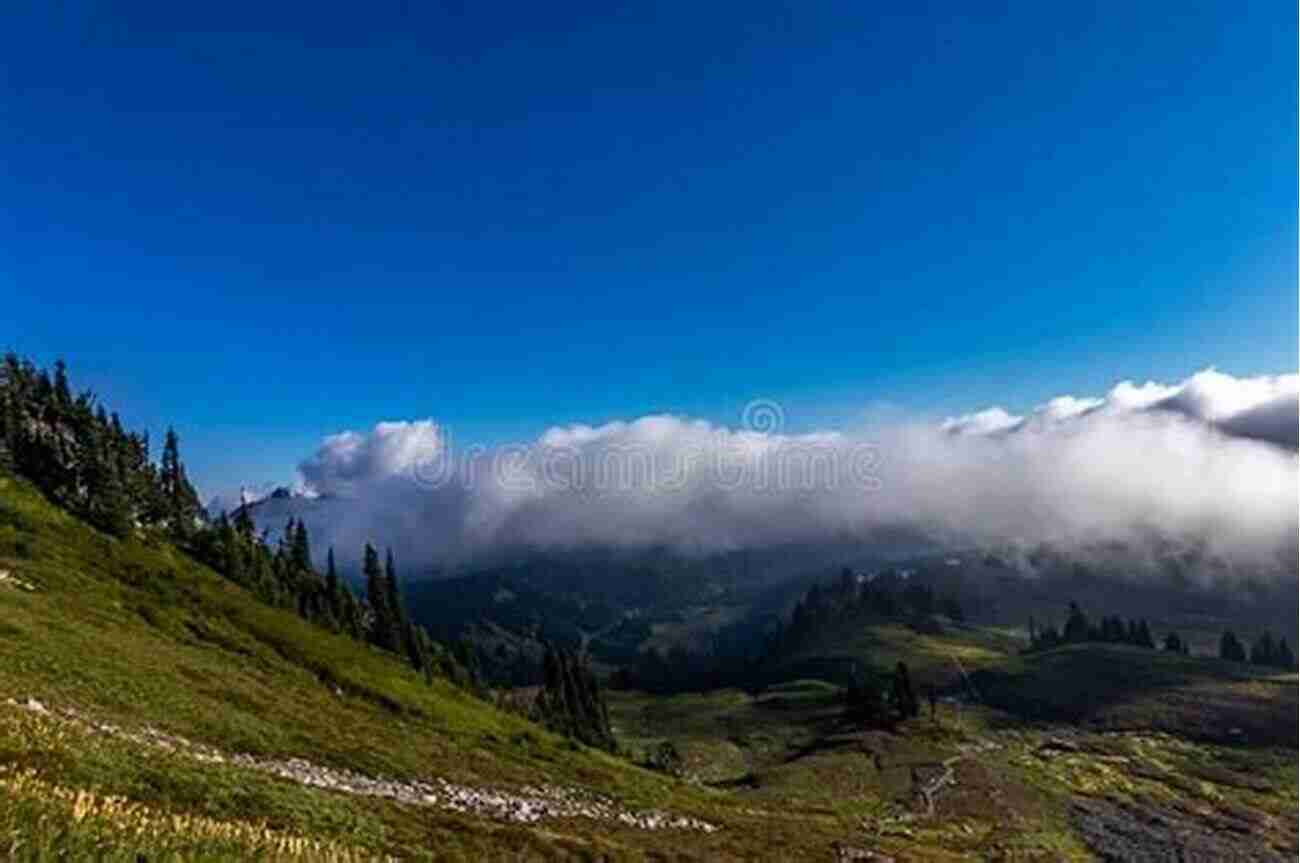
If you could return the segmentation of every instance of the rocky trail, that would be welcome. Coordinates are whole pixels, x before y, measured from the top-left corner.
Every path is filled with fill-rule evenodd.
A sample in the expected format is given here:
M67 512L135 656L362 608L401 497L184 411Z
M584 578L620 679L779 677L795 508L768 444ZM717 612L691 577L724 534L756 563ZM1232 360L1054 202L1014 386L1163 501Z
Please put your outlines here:
M923 805L925 817L934 817L936 803L944 788L957 785L956 766L965 759L978 759L981 755L1002 748L999 744L991 740L978 740L958 744L959 752L934 764L917 765L912 771L912 778L914 793L917 799Z
M701 819L657 810L632 810L609 798L586 790L545 784L511 790L470 786L436 778L425 780L405 780L372 776L317 764L302 758L261 758L241 753L230 754L147 726L131 730L92 717L72 708L50 708L34 698L6 699L9 705L77 726L83 732L110 736L145 747L177 753L203 763L222 764L263 772L303 785L347 794L385 798L408 805L425 806L515 823L532 824L547 819L584 818L616 823L641 830L683 830L713 833L719 827Z

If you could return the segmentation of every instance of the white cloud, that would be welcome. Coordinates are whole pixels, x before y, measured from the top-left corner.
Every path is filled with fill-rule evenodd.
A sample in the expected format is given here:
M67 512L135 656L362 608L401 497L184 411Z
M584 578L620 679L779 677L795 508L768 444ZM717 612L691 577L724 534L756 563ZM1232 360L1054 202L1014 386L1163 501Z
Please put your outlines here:
M652 415L625 422L550 428L526 446L457 452L433 420L381 423L368 433L346 432L330 437L299 467L304 487L325 497L300 509L319 545L330 542L345 552L369 540L395 546L416 573L422 563L459 561L506 549L668 545L688 553L795 542L829 542L902 532L940 543L1091 543L1150 539L1187 542L1226 559L1265 564L1294 559L1297 533L1296 375L1241 379L1210 370L1173 385L1120 383L1104 397L1061 396L1020 416L996 407L933 425L897 423L881 427L795 435L730 428L680 416ZM271 507L262 521L277 528L284 515Z
M298 467L305 486L322 495L350 495L360 486L407 472L415 466L436 458L442 449L442 437L439 427L431 419L413 422L381 422L367 435L346 431L326 438L316 453Z
M941 427L944 431L954 434L995 434L1012 430L1024 422L1024 417L1011 414L1002 408L996 406L981 411L947 419L942 422Z

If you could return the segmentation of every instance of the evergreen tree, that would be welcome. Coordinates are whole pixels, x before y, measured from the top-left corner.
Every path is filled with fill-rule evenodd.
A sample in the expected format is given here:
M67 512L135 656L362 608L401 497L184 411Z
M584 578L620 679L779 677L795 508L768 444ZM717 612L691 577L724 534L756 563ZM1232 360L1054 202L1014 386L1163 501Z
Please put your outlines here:
M157 465L151 461L149 433L125 430L118 415L97 402L89 391L74 396L65 364L59 361L50 373L11 353L0 359L0 465L33 483L49 500L102 529L121 537L165 527L183 545L185 551L254 592L262 601L285 608L297 608L301 615L326 627L340 626L360 638L369 630L367 614L345 585L332 586L314 573L305 525L295 520L278 550L268 547L265 534L258 537L250 506L241 505L234 513L209 524L187 475L175 430L168 429ZM392 644L402 638L388 627L386 639Z
M616 747L609 721L607 709L597 681L583 658L548 643L543 661L543 686L533 706L533 715L549 728L590 745L613 751Z
M870 672L864 672L858 664L854 662L846 691L846 700L849 714L858 721L874 722L882 718L885 696L885 689L879 676Z
M365 630L362 609L358 601L350 589L345 586L341 589L342 603L341 623L345 630L354 638L361 640L365 637Z
M1071 601L1069 606L1067 619L1063 633L1064 640L1068 643L1079 643L1089 640L1090 628L1089 622L1076 602Z
M909 718L919 716L919 703L913 690L908 669L904 662L899 661L895 668L892 693L895 706L902 718Z
M245 577L243 557L240 539L229 520L225 512L221 512L216 523L218 553L221 560L221 568L225 576L235 582L241 584L245 584Z
M256 532L256 528L247 505L242 505L236 510L234 518L234 528L244 539L251 540L254 536Z
M60 358L55 361L54 370L54 399L57 404L65 407L71 405L72 399L67 374L66 363Z
M332 545L327 551L327 569L325 579L325 586L328 604L331 614L344 628L348 628L344 613L342 595L342 586L336 569L334 551Z
M416 626L414 636L417 651L419 658L419 668L423 673L426 684L432 684L434 675L432 649L431 641L425 629L421 626Z
M408 621L404 624L404 631L402 641L406 654L407 660L416 671L424 671L424 657L420 649L415 625Z
M393 637L393 618L388 606L388 592L386 588L384 574L380 564L377 551L368 542L364 548L363 565L363 575L366 581L366 596L372 617L369 640L377 646L389 650L393 649L395 641Z
M1280 668L1288 670L1294 670L1296 665L1296 659L1284 637L1278 641L1275 651L1275 664Z
M310 547L308 533L304 523L299 519L293 529L291 544L291 559L294 566L301 572L308 572L312 570Z
M1172 631L1166 635L1164 642L1164 649L1166 652L1183 653L1183 644L1177 633Z
M192 532L195 520L202 511L196 492L189 482L179 452L179 439L174 429L169 426L165 438L160 471L162 503L169 526L174 534L183 538Z
M1221 659L1237 662L1245 662L1247 658L1246 650L1235 634L1231 631L1227 631L1221 636L1219 654Z
M390 616L391 642L389 649L400 652L410 652L410 646L407 642L407 621L404 606L400 593L400 588L391 547L386 552L384 575L384 582L387 610Z
M453 644L453 654L456 660L464 670L466 675L468 688L477 691L482 691L484 687L482 669L478 652L470 641L464 638L460 638Z
M1256 665L1271 666L1276 664L1276 650L1273 638L1270 633L1263 633L1256 641L1252 647L1250 657L1250 662Z

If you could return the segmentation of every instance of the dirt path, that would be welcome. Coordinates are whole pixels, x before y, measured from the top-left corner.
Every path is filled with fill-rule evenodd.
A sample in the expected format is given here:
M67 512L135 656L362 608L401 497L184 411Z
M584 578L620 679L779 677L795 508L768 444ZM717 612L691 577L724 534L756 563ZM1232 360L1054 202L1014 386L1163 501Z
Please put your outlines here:
M247 754L231 754L146 726L135 730L94 719L71 708L53 709L30 697L21 701L9 698L7 704L74 725L87 733L107 735L146 747L177 753L204 763L229 765L264 772L299 784L353 795L379 797L406 804L432 807L516 823L530 824L553 818L585 818L616 823L643 830L686 830L713 833L719 827L697 818L656 810L631 810L611 799L585 790L545 784L509 790L468 786L437 778L426 781L373 777L296 758L282 759L260 758Z

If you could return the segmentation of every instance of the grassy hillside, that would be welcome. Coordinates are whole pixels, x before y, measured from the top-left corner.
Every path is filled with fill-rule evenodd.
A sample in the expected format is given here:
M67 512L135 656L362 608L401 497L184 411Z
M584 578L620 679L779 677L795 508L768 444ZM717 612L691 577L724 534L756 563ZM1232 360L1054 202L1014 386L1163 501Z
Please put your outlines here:
M751 802L812 820L833 815L857 821L849 847L882 851L899 860L1163 860L1181 852L1183 859L1284 861L1296 858L1297 777L1294 744L1284 747L1216 743L1134 727L1122 731L1044 722L1025 723L1013 714L975 704L941 703L936 721L923 716L890 732L846 723L832 691L823 682L797 681L754 694L726 691L659 698L633 693L617 693L610 704L616 730L649 753L669 741L680 755L682 771Z
M955 627L931 636L892 624L829 633L783 670L793 674L821 659L850 656L884 667L904 658L924 680L943 681L959 656L995 705L942 705L935 723L923 716L889 731L855 726L844 719L836 680L789 680L756 695L731 690L659 699L630 691L612 696L611 718L632 759L608 755L557 737L437 679L432 686L394 658L268 606L161 542L109 538L53 507L23 482L0 476L0 843L12 858L221 859L832 859L871 849L899 860L1090 859L1141 810L1155 813L1205 854L1295 859L1295 746L1273 747L1244 720L1246 744L1206 741L1170 703L1223 701L1280 727L1295 722L1295 679L1141 651L1101 674L1097 648L1018 657L1013 642L991 631ZM682 751L681 779L639 768L632 761L667 741ZM1071 710L1080 699L1132 722L1099 728L1064 723L1095 714ZM439 782L506 800L503 808L474 810ZM1103 696L1079 695L1083 672L1110 685ZM563 801L534 819L519 810L539 800ZM412 787L441 795L439 804L396 793ZM1195 831L1208 825L1231 832L1227 845Z
M819 678L842 685L853 663L882 672L891 671L899 660L906 662L916 683L921 686L951 687L959 684L963 668L968 673L978 668L1000 664L1014 656L1024 643L999 631L980 627L946 623L935 633L920 632L896 620L838 621L817 632L810 641L772 666L767 672L775 680Z
M1083 723L1095 728L1135 728L1160 730L1199 739L1293 745L1299 717L1296 674L1206 657L1193 657L1114 644L1080 644L1013 658L973 674L982 699L1024 720Z
M22 481L0 476L0 768L13 803L0 820L4 835L25 836L26 847L74 848L99 841L95 818L74 819L75 807L141 807L139 818L162 825L177 812L212 820L210 855L224 849L239 858L256 846L239 844L267 828L276 836L301 837L370 854L475 858L504 850L541 858L611 854L668 843L690 856L738 853L755 840L754 829L706 835L664 835L584 817L533 827L317 790L230 764L213 765L139 741L156 733L179 736L200 746L267 759L301 758L325 766L393 779L440 778L481 788L519 789L541 783L599 791L634 811L662 807L712 820L728 819L725 803L701 791L561 739L437 679L432 686L394 658L275 610L163 543L112 539L54 508ZM196 853L184 835L128 839L127 819L112 841L156 853L169 848ZM88 733L86 723L69 720L67 712L131 732L127 737ZM65 824L40 838L24 833L60 820ZM795 832L778 821L761 832Z

